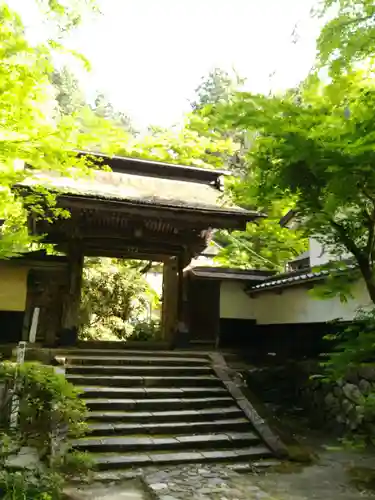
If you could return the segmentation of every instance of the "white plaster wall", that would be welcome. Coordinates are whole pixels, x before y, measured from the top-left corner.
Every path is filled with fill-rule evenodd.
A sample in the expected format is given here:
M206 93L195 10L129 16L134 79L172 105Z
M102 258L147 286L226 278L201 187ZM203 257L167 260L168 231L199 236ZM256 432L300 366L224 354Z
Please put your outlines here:
M243 291L244 283L235 281L222 281L220 287L220 318L226 318L249 319L254 319L254 301Z
M193 259L189 265L189 267L206 266L210 266L210 267L215 265L215 262L213 257L205 256L203 255L199 255Z
M349 320L353 319L358 309L372 305L363 281L361 280L353 285L352 293L353 298L342 304L338 297L326 300L321 300L312 296L308 289L301 287L292 287L284 289L281 294L269 291L258 294L251 298L243 291L243 283L231 281L222 281L220 291L220 318L255 319L258 324L272 324L311 323L331 321L336 319Z
M353 298L344 303L340 302L338 297L325 300L321 300L312 296L308 289L301 287L291 287L283 290L281 294L265 292L248 299L252 304L248 307L254 312L254 317L258 324L306 323L325 322L338 319L351 321L354 317L358 308L363 308L372 305L363 281L361 280L353 285L352 292Z

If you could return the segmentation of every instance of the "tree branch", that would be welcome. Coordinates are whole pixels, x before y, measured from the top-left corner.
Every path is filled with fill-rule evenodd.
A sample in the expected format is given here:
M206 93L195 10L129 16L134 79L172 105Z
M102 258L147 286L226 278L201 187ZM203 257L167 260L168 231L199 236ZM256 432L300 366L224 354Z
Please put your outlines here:
M339 27L342 28L344 28L353 24L358 24L375 19L375 14L369 14L371 15L355 18L345 22L340 23Z
M149 261L144 267L144 268L140 270L140 272L142 275L147 273L153 266L153 261Z
M343 243L346 247L354 256L357 259L358 263L362 260L363 262L363 257L362 253L353 240L348 236L346 231L344 227L342 225L335 221L330 217L327 218L329 222L338 233Z

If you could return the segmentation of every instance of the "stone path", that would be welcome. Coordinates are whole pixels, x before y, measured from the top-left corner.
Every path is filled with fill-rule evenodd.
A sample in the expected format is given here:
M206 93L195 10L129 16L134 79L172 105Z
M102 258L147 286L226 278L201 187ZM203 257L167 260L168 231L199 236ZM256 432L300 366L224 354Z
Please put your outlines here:
M251 474L247 476L238 474L227 467L213 465L209 466L197 465L179 466L167 468L163 470L157 469L133 472L141 477L142 481L126 481L119 483L100 484L77 488L66 492L70 500L184 500L275 500L253 483Z
M144 482L153 493L159 500L272 500L270 496L253 483L251 474L247 476L238 474L228 468L221 466L208 466L197 465L191 466L167 468L164 470L159 470L149 473L144 476Z
M355 467L374 468L375 460L373 454L357 453L350 451L320 448L318 452L320 458L315 464L303 466L296 464L285 464L276 469L260 473L249 473L239 474L224 465L215 465L211 464L170 466L165 468L134 469L121 473L109 472L102 476L101 483L96 488L92 485L78 490L79 495L71 496L71 500L243 500L375 500L375 492L361 490L351 483L350 471ZM133 481L128 480L132 477Z

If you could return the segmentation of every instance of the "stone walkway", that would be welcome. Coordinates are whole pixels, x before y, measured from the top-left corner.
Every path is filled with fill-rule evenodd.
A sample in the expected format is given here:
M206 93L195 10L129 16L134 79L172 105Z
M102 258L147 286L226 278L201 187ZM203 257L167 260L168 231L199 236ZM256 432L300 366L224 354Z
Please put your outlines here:
M323 436L318 436L310 431L304 436L299 436L300 440L318 457L313 465L302 465L294 463L284 463L265 472L251 472L240 474L223 465L208 464L171 466L163 468L154 468L134 469L120 472L110 471L101 474L98 486L91 485L76 490L76 496L71 496L71 500L252 500L375 500L375 489L368 491L361 484L358 488L352 481L354 471L359 470L366 471L375 469L375 460L374 453L357 452L340 448L337 441Z
M264 473L249 473L239 474L224 466L216 465L196 465L168 467L164 469L138 469L121 474L122 482L118 473L110 473L97 484L71 490L69 498L74 500L272 500L375 500L375 492L358 489L351 481L350 472L356 467L374 469L374 456L342 450L320 449L319 461L312 465L303 466L296 464L286 464L275 470Z
M160 470L149 473L144 476L144 481L152 493L160 500L271 500L271 497L254 484L251 475L241 475L225 467L215 466L201 466L191 466L167 468L162 471Z

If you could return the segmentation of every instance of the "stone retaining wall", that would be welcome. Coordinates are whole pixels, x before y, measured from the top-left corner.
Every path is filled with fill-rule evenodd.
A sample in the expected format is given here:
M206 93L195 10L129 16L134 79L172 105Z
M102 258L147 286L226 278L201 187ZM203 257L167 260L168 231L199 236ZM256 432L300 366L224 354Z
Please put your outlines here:
M319 373L319 365L315 362L292 362L277 366L258 367L247 372L247 384L268 406L281 415L298 410L308 417L312 424L329 428L339 434L350 432L375 436L375 366L353 370L335 384L328 383L319 377L310 377ZM369 405L371 399L373 403L371 410Z
M309 381L301 390L302 399L303 403L309 407L313 413L329 426L344 431L375 435L375 406L369 407L370 399L374 398L375 404L375 367L364 367L352 371L344 378L340 380L335 384L331 384L324 382L318 378Z

